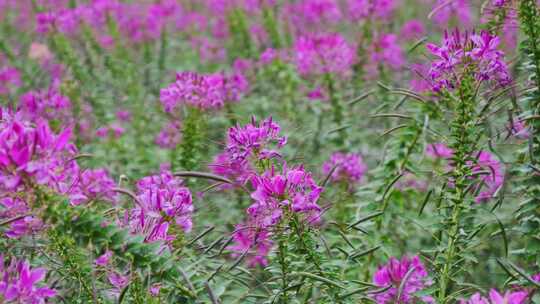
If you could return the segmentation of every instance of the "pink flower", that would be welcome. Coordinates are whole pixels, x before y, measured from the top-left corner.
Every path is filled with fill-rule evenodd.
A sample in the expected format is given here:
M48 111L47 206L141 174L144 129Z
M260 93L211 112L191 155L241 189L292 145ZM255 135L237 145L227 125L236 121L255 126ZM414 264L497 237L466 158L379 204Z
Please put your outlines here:
M25 261L18 261L13 257L9 266L5 266L3 255L0 255L0 298L10 303L35 303L37 304L46 303L46 299L54 297L56 295L56 291L46 286L40 287L37 285L46 277L46 270L43 268L39 268L31 269L29 263Z
M117 186L116 182L111 178L105 169L87 169L85 170L79 170L78 174L74 178L73 184L71 185L66 194L71 198L71 204L78 205L92 201L97 200L107 201L114 204L119 200L114 190Z
M240 186L246 184L250 177L255 173L251 166L247 160L237 160L231 159L230 155L226 152L222 152L214 157L213 162L209 166L211 171L219 175L227 178L235 182L235 185L229 185L225 184L221 187L224 189L229 188L235 186Z
M164 149L173 149L180 143L181 139L181 126L180 122L176 121L168 121L162 128L158 134L155 139L155 143L160 147Z
M403 41L409 41L414 39L418 39L425 35L426 34L426 30L423 23L421 21L417 20L409 20L402 26L399 38Z
M450 159L453 155L453 150L444 144L442 143L435 143L433 144L428 144L426 147L425 153L430 157L435 159L439 158L446 159Z
M109 250L106 251L106 252L97 258L94 262L96 265L104 267L108 265L113 254L113 252Z
M0 95L2 95L9 94L11 90L17 88L22 85L22 83L20 73L16 68L10 67L3 67L5 68L0 68Z
M66 129L59 134L53 133L46 122L38 121L35 126L20 120L20 114L16 114L12 118L6 117L6 121L0 121L0 189L17 190L23 183L23 178L30 182L48 186L54 189L58 188L60 183L68 177L67 174L74 162L70 160L76 152L75 148L69 141L71 134L71 129Z
M351 20L356 21L363 19L377 19L381 21L386 21L390 19L392 15L398 4L396 0L347 0L347 11L349 15Z
M316 87L316 88L312 90L307 93L307 97L311 100L327 100L328 98L323 88L319 86Z
M424 266L421 262L419 257L415 256L411 258L404 256L401 261L393 257L389 261L386 265L380 267L373 277L373 283L378 286L383 287L391 286L387 291L373 295L378 304L405 303L416 303L416 299L421 298L413 294L428 287L432 284L427 278L428 274ZM421 297L422 301L429 303L435 303L431 297ZM403 288L400 299L397 299L399 287L403 284ZM407 277L405 276L413 269L411 273ZM406 278L408 281L402 281Z
M468 166L471 166L471 170L478 184L476 185L475 189L480 192L475 199L477 203L488 201L490 199L497 193L502 186L504 179L504 174L502 164L490 153L486 151L481 151L475 155L475 161L470 161Z
M272 246L271 240L269 239L270 233L265 230L259 230L255 227L250 227L248 223L247 225L237 225L234 233L233 231L233 238L234 244L226 248L233 252L232 257L238 257L245 253L247 254L246 258L249 267L264 266L268 265L267 257Z
M108 277L110 283L119 291L123 290L129 283L130 279L131 278L127 275L123 275L114 271L109 273L107 277Z
M68 97L61 95L57 88L52 87L47 90L38 92L31 91L24 94L20 97L19 111L24 118L31 121L40 119L51 120L57 120L66 123L72 123L73 117L71 110L71 102Z
M451 22L454 21L463 28L470 28L472 21L472 17L471 8L473 7L471 1L467 0L458 0L452 1L440 0L436 0L434 7L434 11L433 20L439 27L444 29L449 28Z
M432 62L429 74L433 84L433 89L436 93L443 89L454 90L459 84L461 75L466 72L472 67L475 79L479 82L493 82L500 86L507 86L511 81L506 64L503 60L504 55L502 51L497 50L499 39L485 31L478 35L472 35L470 36L466 33L463 37L457 30L449 36L446 32L441 46L430 44L427 45L428 50L437 58Z
M516 137L520 139L527 139L531 136L529 130L523 121L518 120L514 120L513 122L509 124L508 128L509 134Z
M278 147L283 147L286 143L287 138L285 137L279 136L280 130L280 126L273 121L271 117L258 124L253 116L251 122L252 123L242 126L238 125L229 129L228 134L228 140L226 150L230 155L231 159L238 161L243 161L249 157L253 157L256 159L265 159L280 156L277 151L268 149L271 143L277 142Z
M323 35L303 36L297 39L294 46L296 66L299 72L303 75L320 75L328 73L346 76L350 74L352 65L356 62L356 52L355 47L347 42L344 37L339 34L327 34Z
M459 303L464 304L525 304L528 297L528 293L524 291L506 291L503 296L495 289L491 289L489 293L489 299L482 297L479 292L475 294L468 300L463 300Z
M285 166L281 173L277 173L273 167L260 176L253 176L251 180L255 191L251 194L251 198L255 201L247 210L250 220L249 222L263 229L276 225L281 219L283 215L283 208L287 208L292 212L305 216L303 218L308 224L320 221L320 213L321 209L317 203L323 188L318 186L313 179L310 173L306 172L303 167L291 168L290 169Z
M372 63L376 63L380 64L387 65L392 69L397 70L401 68L405 63L405 58L404 53L402 49L398 43L398 39L397 35L393 34L382 34L379 38L375 40L373 44L370 48L370 55Z
M361 181L367 170L367 167L364 163L362 158L359 154L353 153L346 153L336 152L331 155L330 159L323 164L322 169L323 174L328 175L334 168L334 170L330 178L334 181L340 181L356 183Z
M137 206L126 212L123 224L130 227L131 233L144 234L146 243L161 240L168 242L176 238L168 233L169 227L174 224L188 233L192 227L192 221L191 217L193 212L192 197L188 188L182 186L182 181L175 177L169 172L161 172L160 174L143 178L137 182Z
M164 107L166 112L173 113L180 105L184 104L204 109L214 109L221 108L224 104L226 97L223 90L223 80L213 75L202 75L192 72L184 72L176 74L176 81L160 91L160 99Z

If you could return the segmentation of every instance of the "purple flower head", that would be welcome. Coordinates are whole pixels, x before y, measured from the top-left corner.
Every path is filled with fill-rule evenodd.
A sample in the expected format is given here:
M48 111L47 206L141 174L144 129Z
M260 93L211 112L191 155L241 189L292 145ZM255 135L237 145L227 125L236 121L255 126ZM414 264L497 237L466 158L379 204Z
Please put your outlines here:
M356 52L355 47L346 41L344 37L339 34L328 34L320 35L304 36L297 39L294 46L296 66L301 75L320 75L328 73L346 76L350 73L352 65L356 62Z
M454 20L464 28L470 28L472 21L472 15L471 10L472 4L470 0L458 0L452 1L440 0L436 0L433 12L433 20L439 27L444 29L449 28L450 23Z
M496 289L491 289L489 293L489 298L484 297L479 293L474 294L470 299L460 301L461 304L523 304L527 303L528 293L524 291L508 291L501 295Z
M164 149L173 149L180 143L181 139L181 125L179 121L170 121L165 124L162 128L158 134L155 139L155 143L160 147Z
M176 81L171 84L167 87L161 90L160 95L160 100L164 107L166 112L174 113L180 105L188 105L203 109L217 109L223 107L226 97L223 91L223 85L222 80L214 75L203 75L192 72L182 72L176 74Z
M6 267L4 261L4 257L0 254L0 298L8 302L6 303L35 303L37 304L46 303L46 299L54 297L56 295L56 291L42 284L38 284L46 277L46 270L43 268L39 268L31 269L29 263L25 261L18 261L14 258L11 259L11 263Z
M77 175L73 184L68 191L68 194L71 200L71 204L78 205L96 200L100 200L109 202L115 204L117 203L118 199L117 195L114 189L117 185L115 181L111 178L105 169L87 169L85 170L80 170Z
M22 83L20 73L16 68L8 67L3 67L5 68L0 68L0 95L4 95L10 93L11 89L13 89L17 88L22 85Z
M342 15L336 0L302 0L286 5L283 11L288 19L289 19L294 26L297 32L304 32L313 31L318 29L322 29L321 25L330 25L338 23Z
M229 129L228 134L228 140L226 150L232 159L238 161L242 161L252 157L256 159L266 159L275 157L280 155L277 151L268 149L271 143L276 142L278 147L281 148L286 144L287 138L280 135L280 126L273 121L271 117L266 119L259 123L258 124L253 116L251 123L244 126L238 125Z
M281 220L284 208L303 216L307 223L317 223L320 219L320 215L321 209L317 203L323 188L318 186L313 179L310 173L305 171L303 167L289 168L285 166L280 174L273 167L260 176L253 176L251 180L255 191L250 195L254 202L247 210L251 223L263 229L276 225Z
M110 262L110 260L113 254L113 252L109 250L106 251L106 252L97 258L94 262L95 264L99 266L106 267Z
M192 197L188 188L182 186L182 181L174 176L169 172L161 172L160 174L143 178L137 182L137 206L127 212L124 220L124 224L129 226L133 233L143 234L145 237L145 241L150 242L161 240L168 242L173 240L174 236L168 234L169 227L174 224L186 232L190 231L192 227L192 222L191 218L193 210Z
M226 248L233 252L232 257L238 257L246 253L247 262L249 267L264 266L268 265L267 257L272 246L271 240L269 239L270 233L265 230L259 230L255 227L250 227L247 225L237 225L236 229L233 233L233 238L234 244Z
M225 184L222 187L223 189L230 188L234 186L241 186L246 184L249 179L255 172L247 160L232 160L228 152L223 152L215 156L213 162L209 166L212 172L219 175L227 178L235 182L235 185L231 185Z
M376 294L372 297L380 304L403 303L416 303L414 299L419 299L413 294L428 287L431 283L428 279L428 274L424 266L421 262L419 257L415 256L411 258L404 256L400 261L392 256L386 265L379 267L378 271L374 274L373 279L374 284L381 287L385 287L392 286L383 293ZM422 297L422 300L427 303L434 303L430 297ZM397 299L399 287L403 284L403 288L400 299Z
M449 159L454 156L453 155L453 150L444 144L442 143L436 143L432 144L428 144L425 151L426 155L430 157L435 159L439 158L444 159Z
M43 222L37 217L30 215L23 216L30 212L30 208L25 201L18 197L4 197L0 199L0 219L6 220L22 216L23 217L10 223L8 229L5 233L6 237L15 239L25 235L29 235L35 233L43 228Z
M367 167L364 163L362 158L359 154L353 153L346 153L336 152L331 155L330 159L323 164L322 169L323 174L328 175L334 168L334 170L330 178L334 181L340 181L356 183L361 181L367 170Z
M378 65L388 66L391 70L399 70L405 63L405 56L403 50L399 44L397 35L393 34L384 34L377 38L369 48L370 60L368 64L368 70L369 76L375 78L378 74Z
M393 0L347 0L347 11L351 20L356 21L364 19L368 19L372 18L377 19L381 21L386 21L390 19L393 13L397 6L399 1Z
M38 121L35 126L21 120L17 112L13 117L0 122L0 189L17 190L23 183L23 178L29 182L44 185L57 189L62 181L69 177L66 172L75 161L71 160L77 149L70 143L71 129L66 129L59 134L53 133L45 121Z
M502 164L490 153L486 151L481 151L475 155L475 161L469 161L469 166L471 166L471 170L477 183L475 190L480 192L475 199L477 203L485 202L494 197L502 186L504 181L504 173Z
M528 128L524 122L519 120L514 120L513 122L509 123L508 127L509 135L515 136L516 137L520 139L527 139L530 137L530 133Z
M317 100L321 100L323 101L328 100L328 95L327 97L326 93L322 87L318 86L317 87L307 93L307 96L309 100L313 100L313 101Z
M414 39L418 39L420 38L426 34L426 30L424 25L421 21L417 20L409 20L402 26L399 38L405 41L410 41Z
M427 190L428 188L428 183L424 180L422 180L412 173L410 172L405 172L405 174L395 183L395 187L403 191L410 189L411 189L422 192Z
M429 75L433 83L433 91L438 92L444 89L449 90L453 90L459 86L460 78L464 73L472 73L477 82L487 82L494 83L498 86L505 86L509 84L511 80L504 58L504 52L497 50L499 38L490 34L489 32L483 31L479 34L468 35L466 32L463 36L457 29L451 35L445 33L442 45L438 46L433 44L428 44L426 48L437 58L432 62Z
M57 120L61 122L70 124L73 120L71 110L71 103L69 98L60 94L57 88L52 87L45 91L37 92L31 91L24 94L20 97L20 101L19 110L21 114L26 120L35 121L39 119L52 120Z

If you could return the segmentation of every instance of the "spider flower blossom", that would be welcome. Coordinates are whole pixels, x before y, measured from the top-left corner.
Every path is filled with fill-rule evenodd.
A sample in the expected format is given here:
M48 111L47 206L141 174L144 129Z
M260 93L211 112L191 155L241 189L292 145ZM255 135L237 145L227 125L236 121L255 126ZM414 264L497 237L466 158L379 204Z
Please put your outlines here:
M74 156L76 149L69 141L71 134L71 129L66 129L59 134L53 133L45 121L38 121L35 127L19 119L20 115L16 114L12 119L8 117L6 122L0 122L0 189L4 188L7 190L17 190L22 184L24 179L31 178L34 183L50 186L55 189L59 187L59 183L67 178L65 171L73 162L69 159ZM2 118L2 112L0 112L0 118Z
M259 230L253 227L249 227L249 225L237 225L236 229L233 233L233 238L234 244L226 248L233 252L232 257L238 257L246 253L247 262L249 267L264 266L268 265L267 257L272 246L272 242L269 238L271 234L265 230Z
M266 119L259 123L258 124L253 116L250 124L243 126L238 125L229 129L228 134L228 141L226 150L230 155L233 160L240 161L244 160L251 156L253 156L259 159L266 159L275 157L280 155L277 151L268 149L268 147L271 143L276 142L279 148L283 147L287 142L287 138L279 134L281 129L279 125L273 121L271 117Z
M461 25L464 28L470 28L472 21L472 15L471 10L472 4L470 0L458 0L452 1L440 0L436 0L435 5L433 11L434 12L433 19L436 24L441 28L448 28L451 22L455 19L457 23Z
M425 151L426 155L432 158L437 159L437 158L448 159L452 157L454 152L453 151L453 150L446 145L442 143L433 143L435 144L431 144L427 145Z
M8 220L22 216L23 217L9 223L9 227L5 232L6 237L16 239L22 236L31 234L42 229L43 228L43 224L41 220L35 216L29 215L30 209L26 202L20 198L16 197L4 197L0 199L0 220Z
M170 121L164 125L160 131L157 135L155 139L155 143L160 147L164 149L173 149L180 143L181 139L181 126L180 122L176 121Z
M401 261L393 257L389 260L387 264L379 268L373 277L374 284L381 287L392 286L384 292L376 294L373 296L378 304L403 303L415 303L415 293L428 287L431 283L427 278L428 274L424 266L421 262L419 257L415 256L411 258L404 256ZM422 297L421 299L426 303L435 303L431 297ZM403 283L403 288L400 299L397 299L399 288ZM403 281L409 272L412 271L408 276L407 281Z
M255 172L252 168L250 164L247 160L238 160L231 159L230 155L226 152L222 152L214 157L213 162L209 166L209 167L213 173L223 176L235 182L235 186L243 185L247 183L249 179ZM222 189L230 188L232 185L226 184L222 185Z
M133 209L127 212L124 219L124 224L131 228L132 233L142 233L145 237L145 241L150 242L161 240L168 242L174 239L174 236L168 234L169 227L172 223L187 232L191 231L192 225L191 215L193 211L192 198L191 194L188 188L182 186L182 181L176 178L169 172L163 172L158 175L145 177L137 182L137 201L138 205Z
M323 164L322 169L323 174L328 175L334 169L330 178L334 181L338 181L351 182L355 183L361 181L367 170L367 167L364 163L362 158L359 154L353 153L346 153L336 152L331 155L330 159Z
M22 85L20 73L16 68L8 67L3 67L5 68L0 68L0 95L4 95L9 93L11 88L17 88Z
M469 299L467 300L463 300L459 303L464 304L523 304L527 303L528 293L525 291L508 291L501 295L496 289L491 289L489 293L489 299L481 296L479 292L475 294Z
M351 66L356 62L356 52L355 47L346 41L344 37L339 34L326 34L322 35L304 36L297 39L294 46L296 56L295 60L298 71L303 75L320 75L328 73L346 76L350 73Z
M473 174L477 176L478 182L476 189L479 193L475 199L478 203L487 201L495 195L502 186L504 179L504 174L502 164L490 153L486 151L481 151L476 155L476 161L470 161L469 165Z
M37 268L31 269L29 263L26 261L18 261L14 258L12 258L11 263L6 267L3 256L0 254L0 299L2 299L8 303L28 303L37 304L46 303L46 299L54 297L56 295L56 291L42 284L38 284L46 277L46 270L43 268Z
M180 105L184 104L203 109L215 109L220 108L225 104L226 96L223 91L223 78L212 74L208 75L203 75L192 72L182 72L176 74L176 81L160 91L160 100L164 107L166 112L173 113Z
M24 118L30 121L34 121L39 119L54 120L58 120L65 123L71 122L72 118L71 107L71 103L68 97L61 95L56 88L52 87L45 91L36 92L32 91L28 92L21 96L20 101L19 110L22 114Z
M444 89L453 90L459 86L460 76L466 73L472 73L475 79L479 82L490 82L495 83L499 86L505 86L509 84L511 80L506 64L503 59L504 53L497 49L499 42L499 38L490 34L489 32L483 31L479 34L463 35L457 30L450 35L446 32L441 47L430 43L427 46L428 50L437 58L432 62L429 75L433 83L433 91L438 92Z
M255 226L264 229L275 225L282 219L284 207L296 214L303 215L303 219L308 223L315 223L319 221L321 209L317 203L323 188L318 186L313 179L310 173L305 171L303 167L289 168L285 166L280 174L273 167L260 176L255 176L251 179L253 187L256 190L250 195L254 202L247 210L250 220Z
M105 169L88 169L84 170L79 170L78 175L74 178L75 180L73 186L67 191L72 205L78 205L95 200L101 200L110 202L114 204L119 200L114 189L117 185L115 181L113 180Z
M338 23L342 16L342 14L339 8L338 1L334 0L302 0L292 4L286 5L283 11L287 18L289 18L291 22L299 33L317 30L322 28L321 25L332 25Z
M381 21L389 20L393 13L396 8L399 1L395 0L347 0L347 7L349 16L351 20L356 21L363 19L373 18L377 18Z

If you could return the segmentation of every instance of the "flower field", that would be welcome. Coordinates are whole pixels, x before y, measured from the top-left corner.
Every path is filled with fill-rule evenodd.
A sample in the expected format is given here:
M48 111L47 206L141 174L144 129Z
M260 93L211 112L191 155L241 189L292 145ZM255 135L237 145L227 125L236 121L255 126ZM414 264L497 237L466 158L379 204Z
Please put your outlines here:
M422 303L497 304L540 304L540 1L525 0L0 0L0 303L130 303L293 304L336 303L418 304Z

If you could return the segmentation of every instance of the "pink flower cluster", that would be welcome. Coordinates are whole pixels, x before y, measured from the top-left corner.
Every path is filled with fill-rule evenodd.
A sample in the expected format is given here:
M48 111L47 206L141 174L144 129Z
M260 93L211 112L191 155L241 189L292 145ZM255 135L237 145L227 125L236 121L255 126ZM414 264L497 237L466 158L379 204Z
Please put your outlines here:
M232 256L237 257L246 254L247 262L249 267L264 266L268 265L267 255L268 255L272 247L272 242L270 239L270 233L266 230L260 230L256 227L251 227L244 224L236 225L236 229L233 233L233 237L234 245L228 246L227 249L233 252Z
M463 300L459 303L464 304L523 304L527 303L528 293L525 291L508 291L501 295L496 289L491 289L489 293L489 298L485 298L479 293L474 294L469 300Z
M214 157L213 162L209 166L212 172L219 175L227 178L234 182L236 186L240 186L244 185L248 182L250 177L255 173L250 163L246 160L237 160L231 159L230 154L226 152L222 152ZM223 185L222 188L225 189L233 186L227 185Z
M30 215L30 208L26 201L34 200L34 186L43 186L61 195L67 196L74 205L82 204L95 200L101 200L116 203L116 196L113 190L116 184L109 176L105 170L88 170L80 169L75 159L77 151L74 145L69 142L71 135L71 129L67 129L56 135L49 127L47 121L42 119L33 124L22 119L23 113L14 113L0 109L0 193L2 197L0 204L0 218L5 219L20 218L10 223L10 228L6 233L7 237L17 238L40 229L42 225L37 215Z
M25 119L31 121L35 121L39 119L54 120L69 124L72 120L71 103L68 97L61 95L57 88L52 87L47 90L38 92L31 91L23 94L20 98L19 110Z
M162 241L169 242L175 239L175 236L168 233L170 225L175 225L187 232L191 231L192 225L191 215L193 211L192 198L191 194L188 188L184 187L182 181L174 176L169 172L161 172L160 174L146 177L137 182L137 206L126 212L123 222L124 225L129 227L132 233L137 234L142 234L145 238L146 242Z
M43 268L38 268L32 269L27 261L18 261L14 258L12 258L10 264L6 267L3 255L0 255L0 298L8 303L26 303L39 304L46 303L48 298L52 298L56 295L56 291L46 286L40 286L44 284L39 284L46 277L46 270Z
M307 36L303 36L297 39L294 46L295 60L298 71L304 76L313 75L334 74L346 76L350 73L352 65L356 62L356 48L351 44L341 35L337 34L322 34Z
M180 143L181 139L181 126L180 122L176 121L170 121L165 124L157 135L155 139L155 143L160 147L164 149L173 149Z
M405 303L417 303L414 301L420 299L425 303L435 303L433 299L427 296L418 297L413 294L429 287L432 283L428 279L428 274L419 257L415 256L411 258L404 256L401 260L391 257L387 264L379 268L373 277L373 283L381 288L391 286L388 290L374 295L373 297L378 304ZM397 299L398 295L398 291L402 284L401 298ZM412 271L405 282L404 280L409 271Z
M279 148L283 147L287 142L287 138L283 136L280 136L280 126L273 121L271 117L266 119L259 123L258 124L253 116L251 120L252 122L244 126L238 125L229 129L228 134L228 140L226 150L228 152L232 160L241 161L251 157L258 159L267 159L279 156L278 152L268 148L273 143L277 143Z
M184 104L203 109L217 109L222 107L226 101L231 102L238 101L242 93L246 92L249 86L246 78L239 74L235 74L229 77L221 73L210 74L204 75L192 72L182 72L176 74L176 81L160 91L160 99L164 107L166 112L173 113L180 105Z
M251 179L252 185L255 190L250 197L255 201L247 210L250 219L250 223L263 229L269 228L279 223L283 215L284 209L289 210L295 213L304 215L304 219L310 223L314 223L320 221L320 213L321 209L317 203L323 188L318 186L313 179L310 173L305 171L303 167L289 168L285 166L280 174L273 168L259 176L255 176Z
M432 84L434 92L439 92L444 89L449 90L453 90L459 86L463 74L472 73L477 82L490 82L495 83L499 86L507 86L511 81L509 71L503 59L505 54L497 49L499 42L499 38L490 34L489 32L483 31L479 34L468 35L466 32L463 36L457 29L450 36L446 31L441 47L430 43L427 46L428 50L437 58L432 62L429 75L434 84Z
M476 184L474 188L478 193L475 199L477 203L485 202L494 197L495 194L499 191L503 184L504 180L504 173L503 166L489 151L481 151L474 153L472 157L475 160L468 161L467 165L469 166L472 172L471 180L473 180ZM436 144L431 144L426 147L426 154L431 157L437 159L444 159L449 161L449 170L453 170L451 159L454 153L452 149L441 143L434 143Z
M476 187L477 191L480 191L475 200L478 203L485 202L494 197L503 185L504 177L503 165L490 153L486 151L480 151L475 155L476 157L475 161L469 162L473 176L477 174L476 179L479 183Z
M22 84L20 72L15 68L11 67L3 67L5 68L0 68L0 95L5 95L9 93L10 93L13 88L18 88Z
M73 8L68 8L64 5L51 7L47 10L36 15L36 31L39 33L48 33L56 31L69 35L76 35L79 31L82 24L91 26L98 34L102 41L111 40L106 31L107 19L116 21L119 28L124 36L134 43L138 43L159 38L161 33L167 25L172 23L178 18L182 12L182 7L176 1L172 0L161 1L157 3L125 3L114 0L99 0L84 4L80 4ZM102 46L107 46L108 42Z
M347 10L349 13L350 18L354 21L365 19L375 18L382 21L387 21L392 15L397 6L399 1L393 0L347 0Z
M364 163L362 158L359 154L355 153L348 153L336 152L331 155L330 159L323 164L322 169L323 174L328 175L334 168L334 170L330 178L334 181L339 181L356 183L361 181L367 170L367 167Z

